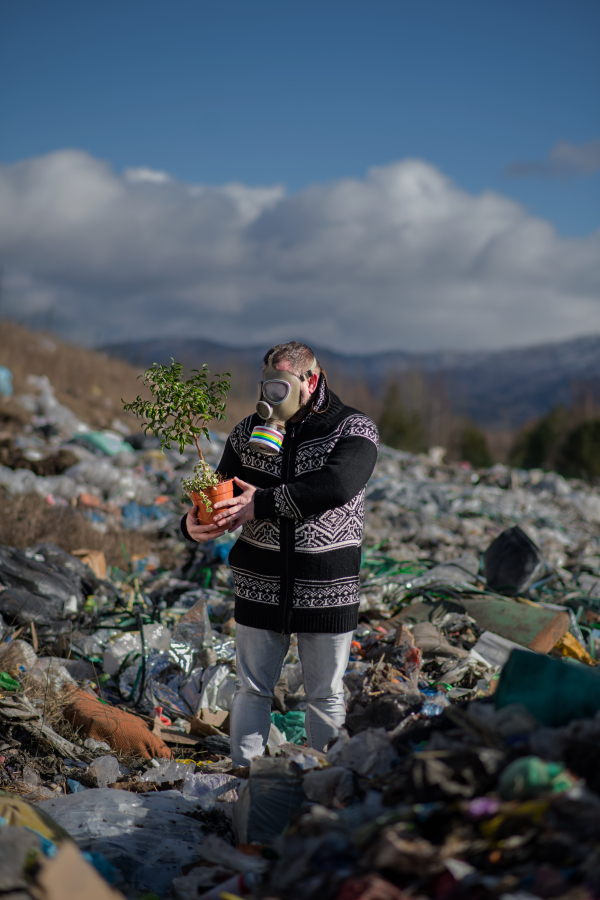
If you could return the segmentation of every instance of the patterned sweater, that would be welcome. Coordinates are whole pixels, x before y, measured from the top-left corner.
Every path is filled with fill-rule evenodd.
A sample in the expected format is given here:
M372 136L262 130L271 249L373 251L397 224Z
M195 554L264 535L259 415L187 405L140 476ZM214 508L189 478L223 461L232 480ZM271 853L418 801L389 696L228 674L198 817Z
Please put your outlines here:
M261 422L257 413L243 420L232 430L217 470L226 477L239 477L258 488L255 497L255 519L245 523L241 535L228 556L235 584L235 620L240 624L284 633L303 632L343 633L357 627L359 576L364 518L364 489L377 460L378 433L375 424L365 415L346 405L328 388L325 378L321 375L312 409L299 424L287 428L281 453L271 457L249 447L248 443L253 427Z

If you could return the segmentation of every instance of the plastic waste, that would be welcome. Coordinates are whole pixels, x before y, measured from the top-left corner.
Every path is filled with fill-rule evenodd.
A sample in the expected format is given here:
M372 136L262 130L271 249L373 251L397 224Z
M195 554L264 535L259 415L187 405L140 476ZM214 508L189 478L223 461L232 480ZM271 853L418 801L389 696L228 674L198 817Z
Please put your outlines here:
M519 526L515 526L502 532L488 547L484 555L484 571L488 589L499 593L516 596L526 591L545 571L545 565L538 548Z
M153 891L163 897L183 866L197 860L198 848L205 836L205 826L195 818L197 803L184 797L176 791L140 794L106 788L75 793L42 802L35 808L49 815L60 826L71 834L82 851L101 853L120 873L135 892Z
M66 781L67 784L71 793L76 793L88 790L84 785L77 781L73 779L67 778Z
M451 704L446 696L443 692L439 692L427 698L420 711L424 715L428 717L434 717L442 714L443 710Z
M213 809L218 801L230 803L237 801L237 789L240 783L240 779L228 774L205 774L194 771L194 767L181 763L171 762L149 770L141 777L142 781L154 782L158 783L183 781L181 788L183 796L197 801L201 808L206 811Z
M547 792L558 793L568 790L574 785L577 779L566 772L564 764L560 762L546 762L535 756L528 756L515 760L502 772L499 782L499 788L500 796L505 800L528 800L539 796Z
M305 773L302 784L305 795L310 800L326 806L337 805L344 805L353 799L355 790L352 772L347 768L340 766L333 766L323 769L314 769Z
M173 632L173 641L187 644L198 650L204 648L211 647L213 643L212 630L208 610L208 599L200 599L181 617Z
M42 554L31 548L25 551L0 545L0 582L6 590L0 591L0 612L8 624L27 625L34 621L40 637L48 643L53 643L60 634L71 630L72 609L77 609L84 599L82 580L77 574L62 567L49 565Z
M278 752L286 743L286 737L277 727L272 721L271 723L267 740L267 748L270 756L275 757Z
M523 704L535 718L545 725L558 728L576 719L592 717L600 710L600 676L595 669L577 663L558 660L521 650L514 650L503 668L494 697L495 707L499 709L514 703Z
M127 632L111 640L103 655L103 667L105 672L110 675L116 675L123 666L141 656L142 650L142 644L139 632ZM146 651L155 650L162 652L169 650L171 643L171 635L169 629L159 624L143 625L144 640Z
M132 452L133 448L124 440L123 435L113 431L105 430L97 432L89 431L81 435L77 440L84 445L107 456L114 456L121 452Z
M0 396L6 397L10 397L13 395L12 372L6 366L0 366Z
M91 773L95 777L98 788L106 788L108 784L115 783L119 775L119 765L118 760L114 757L109 755L95 758L90 764L89 768Z
M327 752L327 762L333 765L344 766L361 775L371 777L383 774L394 765L398 758L396 751L391 742L387 732L382 728L364 730L350 739L343 728L338 738Z
M37 427L50 427L61 436L66 439L89 430L88 426L84 423L67 407L59 403L55 395L54 390L47 376L40 376L28 375L26 384L34 391L34 395L24 395L18 398L29 411L35 414L34 423Z
M137 531L144 530L146 526L151 526L153 531L160 523L166 523L171 516L170 511L162 506L156 504L143 506L131 499L121 510L121 523L124 528Z
M23 666L24 669L29 669L36 665L37 660L37 656L31 645L27 642L21 639L10 639L0 645L0 668L7 666L14 669L17 666Z
M0 671L0 690L13 691L20 691L20 683L9 675L7 672Z
M202 689L199 706L201 708L207 708L213 711L220 709L230 711L232 706L236 679L234 674L228 665L208 666L203 674Z
M305 712L298 710L296 711L289 711L285 714L279 713L271 713L271 721L277 728L280 732L284 734L286 740L300 745L306 741L305 716Z
M507 661L513 649L524 649L514 642L488 631L484 631L479 638L473 649L491 666L503 666Z
M184 614L174 628L171 644L171 656L188 676L199 663L207 664L209 653L212 658L212 651L213 639L208 610L208 598L204 596L194 603ZM195 597L197 592L193 592Z
M233 808L233 825L238 843L249 843L254 841L264 843L283 831L287 826L293 813L301 804L303 797L302 783L297 767L288 760L282 759L257 758L251 762L249 778L240 788L238 801Z
M200 704L202 685L202 677L204 669L200 666L191 671L188 681L179 689L179 696L187 705L194 715L201 709Z
M68 684L75 685L75 681L64 665L62 659L54 657L38 657L37 661L31 670L31 675L46 684L50 684L56 691L60 691L64 685Z
M202 747L212 753L219 754L225 756L231 756L231 750L230 739L228 735L209 735L202 738Z

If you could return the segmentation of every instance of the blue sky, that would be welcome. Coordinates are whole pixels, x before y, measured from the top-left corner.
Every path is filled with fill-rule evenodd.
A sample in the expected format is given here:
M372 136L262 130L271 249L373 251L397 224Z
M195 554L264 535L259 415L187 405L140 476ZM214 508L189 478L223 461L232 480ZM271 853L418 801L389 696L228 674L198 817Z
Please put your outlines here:
M129 0L3 0L0 11L0 264L4 269L3 307L10 314L52 318L66 335L90 342L114 340L131 334L207 334L226 326L231 342L286 339L292 333L341 349L500 347L568 338L600 328L600 4L591 0L453 0L371 0L168 2ZM306 315L320 319L316 337Z
M117 167L146 166L166 170L181 180L217 184L237 179L249 185L283 183L293 192L311 183L362 175L370 167L414 156L432 163L470 192L493 188L525 204L530 211L551 220L563 235L582 235L600 226L600 173L584 178L506 177L505 168L516 160L542 160L561 139L578 144L600 137L600 4L578 0L505 0L497 2L371 0L259 2L163 2L3 0L0 33L1 134L0 159L9 162L67 147L85 150Z

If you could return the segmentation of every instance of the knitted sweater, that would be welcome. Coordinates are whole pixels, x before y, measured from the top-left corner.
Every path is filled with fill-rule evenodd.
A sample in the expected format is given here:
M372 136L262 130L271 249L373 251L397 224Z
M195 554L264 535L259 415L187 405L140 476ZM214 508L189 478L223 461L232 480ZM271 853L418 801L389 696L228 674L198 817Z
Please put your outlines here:
M378 433L375 425L366 415L341 403L321 375L312 409L299 424L288 426L280 455L271 457L247 445L253 428L262 421L256 413L236 425L229 437L217 471L227 477L239 477L258 488L254 499L255 518L247 522L229 557L235 585L235 621L241 624L287 634L295 632L346 632L357 628L359 576L364 519L364 489L377 460ZM181 530L188 537L184 518Z

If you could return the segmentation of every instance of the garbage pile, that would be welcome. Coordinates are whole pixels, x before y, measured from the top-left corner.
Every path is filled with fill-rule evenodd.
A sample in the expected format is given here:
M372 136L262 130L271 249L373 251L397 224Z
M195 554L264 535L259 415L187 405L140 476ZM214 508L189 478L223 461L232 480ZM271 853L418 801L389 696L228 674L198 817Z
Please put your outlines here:
M367 489L359 622L345 679L348 712L345 727L324 754L306 747L304 686L294 637L273 700L268 755L245 769L231 769L229 715L235 684L234 588L227 558L237 535L225 535L206 545L186 544L180 536L181 477L190 474L195 457L159 451L153 439L119 432L93 432L55 399L48 379L36 378L22 403L31 419L14 421L0 436L0 493L9 498L33 492L50 506L74 505L100 533L118 526L168 541L177 564L165 569L156 552L108 566L102 552L73 547L70 553L47 541L24 548L0 545L0 802L0 841L14 849L0 865L0 890L13 900L49 897L71 866L94 898L151 896L174 900L244 896L301 900L390 900L401 897L595 897L600 890L600 782L593 763L600 726L600 490L553 473L445 464L439 447L420 457L384 448ZM216 434L206 448L208 461L218 462L225 438Z

